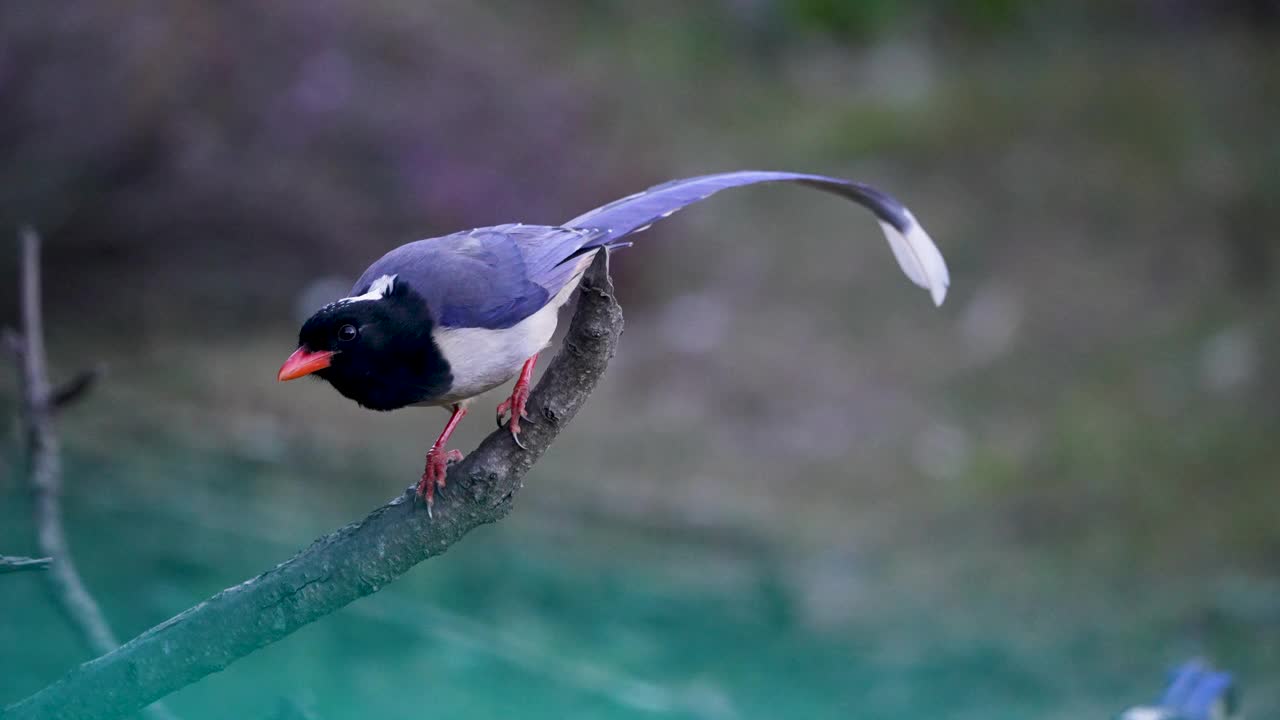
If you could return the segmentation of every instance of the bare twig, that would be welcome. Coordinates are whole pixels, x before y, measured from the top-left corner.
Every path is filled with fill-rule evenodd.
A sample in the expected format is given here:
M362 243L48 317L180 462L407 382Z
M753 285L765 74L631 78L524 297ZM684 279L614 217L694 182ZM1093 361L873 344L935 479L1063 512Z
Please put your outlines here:
M35 558L15 556L4 556L0 555L0 574L11 573L34 570L47 570L52 562L52 558Z
M418 563L444 551L476 526L497 521L509 512L524 475L584 403L606 368L622 329L621 310L614 301L605 256L601 252L584 279L579 304L565 341L530 398L529 413L538 421L523 428L524 451L517 447L506 429L493 432L470 456L450 469L448 492L437 500L434 520L416 500L413 487L360 521L321 538L289 560L252 579L228 589L140 635L113 652L82 665L57 682L0 713L5 720L101 720L120 717L208 675L365 595L374 593Z
M22 329L21 375L23 388L23 416L27 432L30 483L33 491L38 546L43 554L59 560L49 577L55 597L61 609L94 653L108 652L118 645L99 608L85 588L71 558L61 518L61 465L58 440L53 424L50 384L47 375L43 336L39 264L39 238L29 227L22 231L21 299Z
M53 422L56 396L48 379L42 318L39 235L28 226L21 231L20 298L22 328L20 341L8 341L19 359L22 393L22 414L27 435L28 473L33 499L33 511L39 552L53 559L46 577L55 603L92 653L99 655L115 650L119 644L100 608L84 584L75 566L62 521L61 504L61 463L59 443ZM152 706L145 712L156 720L169 720L174 717L163 707ZM79 382L68 395L80 395L93 381Z
M59 411L68 407L84 397L106 373L106 367L103 363L82 371L53 390L50 402L52 408Z
M13 328L5 327L0 333L0 341L6 350L16 357L20 359L24 351L24 343L20 335Z

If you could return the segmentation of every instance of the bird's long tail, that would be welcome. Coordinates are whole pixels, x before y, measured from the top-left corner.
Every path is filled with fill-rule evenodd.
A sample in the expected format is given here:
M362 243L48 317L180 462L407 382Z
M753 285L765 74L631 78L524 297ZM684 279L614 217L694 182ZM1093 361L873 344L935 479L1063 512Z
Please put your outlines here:
M788 172L760 171L743 171L690 178L668 182L599 207L564 223L563 227L597 230L581 250L624 244L621 238L643 230L689 205L699 202L724 189L760 183L792 182L842 196L867 208L877 217L892 250L904 273L916 284L930 291L934 304L942 304L949 284L949 274L944 259L933 242L908 209L891 196L863 183L823 176Z

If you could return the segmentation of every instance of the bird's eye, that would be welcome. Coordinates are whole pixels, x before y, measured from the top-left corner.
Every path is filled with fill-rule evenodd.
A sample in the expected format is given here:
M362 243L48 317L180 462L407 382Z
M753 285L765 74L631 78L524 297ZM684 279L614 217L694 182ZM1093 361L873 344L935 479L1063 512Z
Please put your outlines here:
M341 342L349 342L355 339L358 335L358 330L354 325L348 324L343 326L339 329L337 337Z

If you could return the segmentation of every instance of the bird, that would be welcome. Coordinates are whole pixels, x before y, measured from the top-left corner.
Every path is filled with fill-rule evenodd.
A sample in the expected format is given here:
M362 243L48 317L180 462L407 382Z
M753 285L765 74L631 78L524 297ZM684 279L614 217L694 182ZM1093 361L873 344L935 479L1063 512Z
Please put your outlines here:
M1168 683L1159 700L1155 704L1132 707L1118 716L1117 720L1231 720L1240 718L1240 706L1239 693L1234 676L1230 673L1218 670L1200 660L1190 660L1171 671Z
M879 224L902 271L915 284L928 290L935 305L942 305L951 279L941 253L910 211L890 195L864 183L834 177L792 172L747 170L673 180L598 207L559 225L503 224L414 241L392 249L365 270L347 296L321 307L300 326L297 347L277 372L280 382L313 375L326 381L342 395L369 409L386 412L411 406L442 407L451 412L445 427L426 454L424 470L416 489L430 513L437 489L445 487L448 463L463 456L446 445L474 397L516 378L511 394L496 408L499 427L505 423L518 445L537 355L550 344L559 314L596 254L631 246L634 235L678 211L725 189L765 183L793 183L840 196L870 210Z

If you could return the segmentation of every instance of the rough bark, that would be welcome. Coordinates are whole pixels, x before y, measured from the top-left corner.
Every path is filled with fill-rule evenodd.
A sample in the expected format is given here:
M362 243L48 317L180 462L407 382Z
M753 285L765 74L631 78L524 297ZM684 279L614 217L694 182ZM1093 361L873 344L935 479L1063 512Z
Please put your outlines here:
M476 526L497 521L509 512L524 475L582 406L606 368L622 330L622 314L613 297L605 253L600 253L583 280L578 306L563 345L532 394L528 406L531 420L523 425L522 439L527 449L519 449L505 429L492 433L469 457L450 468L448 487L437 499L432 519L410 489L363 519L319 539L292 558L254 578L227 589L133 639L120 648L79 667L54 684L0 712L4 720L98 720L123 716L206 676L361 597L374 593L421 561L443 552Z

